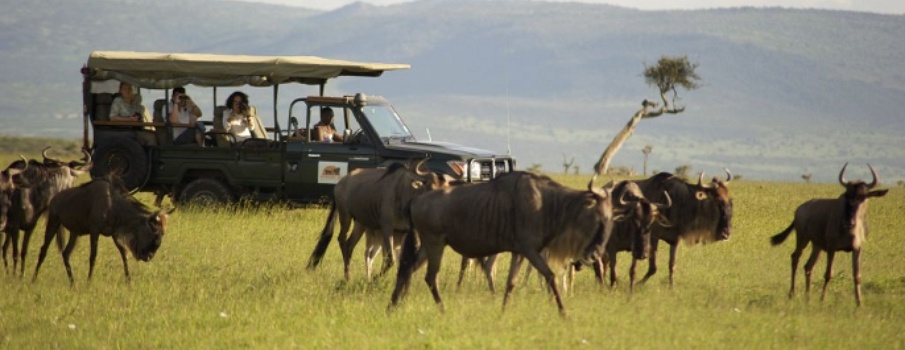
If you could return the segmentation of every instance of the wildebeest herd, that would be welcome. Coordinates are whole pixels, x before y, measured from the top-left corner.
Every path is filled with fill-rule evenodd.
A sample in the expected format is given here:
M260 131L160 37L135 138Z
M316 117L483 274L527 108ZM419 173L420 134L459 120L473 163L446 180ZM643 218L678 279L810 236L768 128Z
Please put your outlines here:
M332 239L336 220L340 227L338 243L342 252L345 279L349 279L352 252L363 235L366 239L365 260L367 278L371 278L372 261L381 250L385 256L381 276L396 265L396 283L390 299L390 310L407 294L412 274L426 264L425 281L441 311L443 306L436 278L447 246L463 256L463 270L467 261L479 260L493 290L492 266L498 253L510 252L512 257L503 300L504 308L516 284L521 266L526 259L544 280L561 313L565 313L557 274L570 274L582 266L591 266L602 284L608 267L610 284L616 284L615 259L620 251L631 252L630 289L636 284L635 268L638 261L648 259L648 269L641 282L657 273L656 256L660 240L669 244L669 285L674 283L678 243L720 242L731 238L733 203L728 186L733 177L727 168L725 181L715 177L705 183L703 171L694 184L668 173L660 173L644 180L612 182L599 186L594 175L584 191L567 187L546 176L516 170L482 183L466 184L424 169L422 160L382 168L353 170L334 187L334 199L321 234L308 262L309 270L318 267ZM6 272L22 276L30 237L41 216L47 213L46 229L33 279L37 279L38 272L52 241L57 241L70 282L74 284L69 258L79 236L88 235L90 240L89 281L93 273L99 236L111 236L121 256L126 280L130 280L126 250L140 261L149 261L160 248L170 212L150 209L130 195L114 176L100 177L73 188L74 179L92 166L88 152L82 160L67 162L49 157L45 148L43 161L18 159L0 173L0 228L5 234L2 253ZM823 295L831 277L835 251L852 251L856 304L861 305L859 261L861 245L868 229L865 217L868 198L884 196L888 190L875 190L880 178L871 166L872 182L844 180L847 163L839 172L839 182L846 191L836 199L814 199L799 206L789 227L769 240L776 246L796 230L797 243L793 252L790 297L794 294L795 274L801 254L809 244L813 244L811 255L805 265L806 289L810 287L811 272L822 250L828 253ZM64 226L70 235L64 248L65 235ZM11 265L7 260L12 246Z

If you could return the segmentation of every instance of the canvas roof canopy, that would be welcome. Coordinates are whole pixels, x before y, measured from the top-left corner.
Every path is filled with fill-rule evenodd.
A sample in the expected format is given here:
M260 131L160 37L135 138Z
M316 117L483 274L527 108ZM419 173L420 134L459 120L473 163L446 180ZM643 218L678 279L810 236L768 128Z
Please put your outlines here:
M175 53L135 52L121 51L96 51L91 53L87 66L89 79L93 81L115 80L127 82L142 88L157 89L166 89L186 85L209 86L269 86L286 83L298 83L314 85L324 84L329 79L341 76L353 76L376 77L381 75L384 71L408 69L409 64L375 63L328 59L314 56L269 56Z

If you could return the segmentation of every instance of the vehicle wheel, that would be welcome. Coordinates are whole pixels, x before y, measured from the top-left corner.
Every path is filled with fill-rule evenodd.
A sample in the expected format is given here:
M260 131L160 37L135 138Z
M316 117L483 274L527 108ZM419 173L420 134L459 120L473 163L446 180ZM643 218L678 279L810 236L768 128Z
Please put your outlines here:
M118 137L110 140L104 143L97 148L93 157L93 165L91 171L92 177L96 178L112 174L118 177L130 192L137 189L144 184L150 171L148 161L148 156L143 148L134 140L122 137Z
M233 192L222 182L216 179L208 178L199 178L186 185L180 193L177 200L181 204L195 204L205 206L210 206L219 204L232 203L235 199Z

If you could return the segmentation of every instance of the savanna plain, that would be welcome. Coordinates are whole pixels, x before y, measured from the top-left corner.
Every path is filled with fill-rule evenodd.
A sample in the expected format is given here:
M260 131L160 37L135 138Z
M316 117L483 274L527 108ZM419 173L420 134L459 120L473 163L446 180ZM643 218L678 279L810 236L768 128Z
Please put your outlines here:
M767 238L787 227L798 204L813 197L837 197L843 189L837 184L776 183L739 180L730 185L735 204L731 240L704 245L680 247L675 287L668 287L668 245L660 244L659 273L629 295L627 283L628 253L619 254L620 284L613 288L599 286L590 270L579 271L574 288L564 295L567 317L562 317L535 273L521 279L508 306L502 311L502 288L508 268L508 254L499 260L496 275L498 292L492 295L479 272L470 270L461 288L455 287L460 257L448 248L439 280L446 310L441 314L423 280L425 269L417 270L406 298L396 310L386 311L395 281L395 270L370 282L365 280L362 244L356 249L350 281L343 280L341 256L335 240L317 270L306 270L306 263L323 226L327 207L291 209L281 205L241 205L236 208L179 208L170 219L162 247L149 264L128 258L133 281L125 283L118 253L109 238L101 238L94 278L87 282L89 239L82 237L71 260L77 283L71 288L58 250L52 245L36 282L31 281L44 228L43 219L31 240L24 277L12 274L10 266L0 277L0 347L12 349L85 348L165 349L170 348L651 348L826 348L905 349L905 234L902 229L905 210L905 189L892 187L887 196L870 200L869 219L871 231L862 256L863 307L856 307L853 295L850 253L837 253L834 276L824 302L819 297L826 262L824 254L815 269L810 301L805 298L802 272L794 299L787 297L793 237L777 248L770 245ZM588 176L553 176L556 180L579 189L587 185ZM149 205L154 199L146 193L136 196ZM16 155L5 154L0 159L7 165Z

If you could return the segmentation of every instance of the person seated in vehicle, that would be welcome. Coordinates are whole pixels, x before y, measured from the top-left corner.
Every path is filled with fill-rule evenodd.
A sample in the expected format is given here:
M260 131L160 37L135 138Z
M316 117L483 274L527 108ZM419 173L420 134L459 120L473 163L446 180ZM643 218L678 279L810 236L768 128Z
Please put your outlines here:
M252 133L255 129L255 124L252 120L251 111L249 107L249 103L248 96L244 93L240 91L236 91L228 97L226 103L227 109L223 111L223 129L232 134L236 142L240 142L253 137Z
M201 110L191 99L186 93L185 88L180 86L173 89L173 93L170 108L169 122L173 124L187 125L187 127L183 126L173 126L174 145L181 145L195 143L203 148L203 139L205 131L204 125L198 121L202 114Z
M151 123L152 119L148 110L142 104L141 95L135 92L133 85L126 82L120 82L119 91L119 95L111 102L109 117L110 121L129 122L138 122ZM146 125L141 127L135 127L137 140L142 144L147 145L151 145L156 144L156 137L152 134L156 129L151 125Z
M334 126L334 114L332 109L328 107L323 107L320 111L320 121L312 127L312 141L329 142L343 142L343 138L341 134L337 132Z
M119 88L119 94L112 102L110 109L110 121L117 121L150 122L151 119L147 109L142 104L141 95L134 92L132 85L126 82L121 82Z

